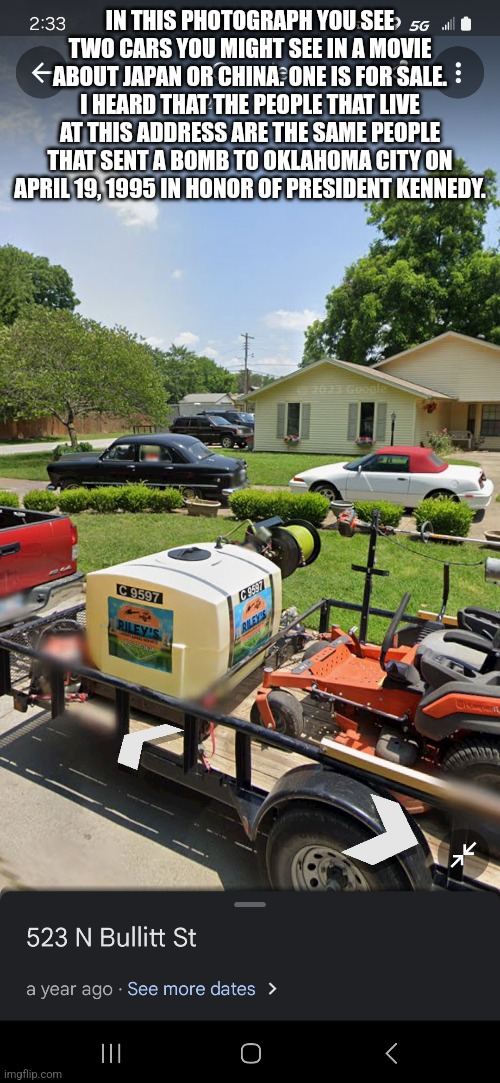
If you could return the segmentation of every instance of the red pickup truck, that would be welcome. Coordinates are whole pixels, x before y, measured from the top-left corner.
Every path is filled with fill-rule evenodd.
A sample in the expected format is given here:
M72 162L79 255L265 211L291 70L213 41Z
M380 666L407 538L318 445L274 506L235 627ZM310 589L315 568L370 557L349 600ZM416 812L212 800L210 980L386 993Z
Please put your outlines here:
M0 629L62 603L71 604L68 596L83 588L83 574L77 572L77 529L66 515L0 507Z

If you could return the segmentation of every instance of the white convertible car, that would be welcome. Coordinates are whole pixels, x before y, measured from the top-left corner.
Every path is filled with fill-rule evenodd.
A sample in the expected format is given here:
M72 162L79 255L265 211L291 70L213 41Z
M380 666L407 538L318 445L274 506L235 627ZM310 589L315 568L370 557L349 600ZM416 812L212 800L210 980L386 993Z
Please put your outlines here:
M411 446L388 446L367 454L360 459L320 466L299 473L288 484L293 493L311 491L321 493L330 499L357 500L382 500L408 507L414 507L425 498L446 496L462 502L475 510L488 508L493 492L493 483L487 479L482 469L476 466L449 465L431 449Z

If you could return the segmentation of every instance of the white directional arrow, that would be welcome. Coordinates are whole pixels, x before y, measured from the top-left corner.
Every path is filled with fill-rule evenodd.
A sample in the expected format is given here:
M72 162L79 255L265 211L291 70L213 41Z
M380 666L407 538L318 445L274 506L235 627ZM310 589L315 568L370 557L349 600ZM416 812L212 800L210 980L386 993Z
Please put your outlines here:
M396 1059L392 1056L391 1057L392 1051L396 1049L398 1043L396 1042L386 1051L385 1055L396 1065L398 1063Z
M42 85L44 82L42 75L50 75L52 71L43 69L43 61L38 64L38 65L32 72L32 76L33 74Z
M269 982L269 991L268 995L270 996L274 994L276 992L277 988L272 982Z
M401 806L398 802L372 794L371 796L386 832L343 851L345 855L361 861L369 865L374 866L416 845L418 841L405 815Z
M142 747L144 743L158 740L175 733L180 733L181 731L178 727L174 727L167 724L157 726L153 726L144 731L128 734L123 738L118 758L118 764L137 770L138 770L140 762Z

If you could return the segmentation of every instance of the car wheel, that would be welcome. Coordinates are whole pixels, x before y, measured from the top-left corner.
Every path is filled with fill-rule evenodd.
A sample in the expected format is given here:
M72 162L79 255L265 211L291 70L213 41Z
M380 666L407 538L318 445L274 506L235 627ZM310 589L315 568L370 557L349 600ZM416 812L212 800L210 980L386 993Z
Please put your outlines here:
M79 488L83 487L83 483L78 481L75 479L67 479L61 481L60 486L60 490L62 491Z
M333 483L324 481L313 484L310 491L324 496L330 500L337 500L341 498L341 495Z
M199 499L200 493L198 489L188 486L180 488L180 492L182 497L185 501Z
M221 442L221 446L226 449L232 449L235 443L233 435L227 435L222 437Z
M426 495L425 499L450 499L455 502L459 502L459 498L456 494L449 490L439 489L433 491Z

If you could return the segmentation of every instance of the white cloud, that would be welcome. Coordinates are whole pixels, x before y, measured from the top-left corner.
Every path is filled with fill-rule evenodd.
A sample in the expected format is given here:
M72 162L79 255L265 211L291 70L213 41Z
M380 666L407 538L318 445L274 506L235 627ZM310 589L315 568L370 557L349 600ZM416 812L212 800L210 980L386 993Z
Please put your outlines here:
M197 335L189 331L185 331L177 335L174 339L174 344L180 346L185 346L190 347L196 345L200 341Z
M317 319L321 319L321 314L313 310L305 309L298 311L293 311L280 309L270 313L264 317L264 321L268 327L273 329L291 332L296 332L305 331L308 326Z
M162 346L165 340L163 338L159 338L154 336L149 336L144 340L147 344L154 348L158 348Z
M122 202L108 201L107 206L116 213L121 222L127 227L134 228L155 228L159 214L159 209L153 202L145 201L127 201Z
M212 359L218 356L218 351L214 349L211 347L205 347L200 353L204 356Z
M267 356L261 358L258 363L254 363L250 366L253 371L262 375L266 374L278 377L283 377L294 371L298 368L298 361L285 356Z
M171 273L171 278L175 280L178 280L182 278L184 274L184 270L180 268L175 268Z

